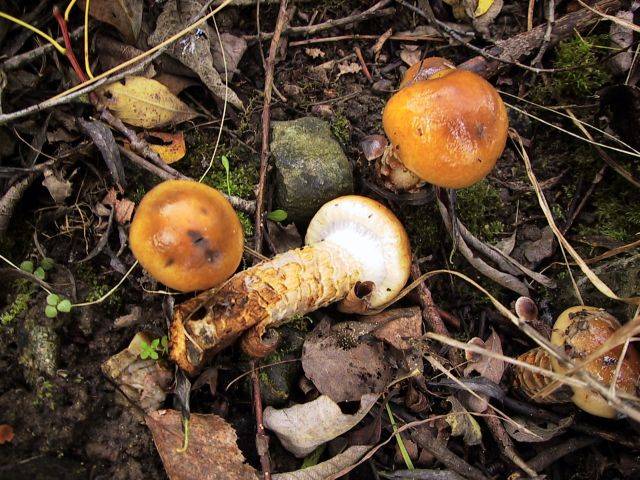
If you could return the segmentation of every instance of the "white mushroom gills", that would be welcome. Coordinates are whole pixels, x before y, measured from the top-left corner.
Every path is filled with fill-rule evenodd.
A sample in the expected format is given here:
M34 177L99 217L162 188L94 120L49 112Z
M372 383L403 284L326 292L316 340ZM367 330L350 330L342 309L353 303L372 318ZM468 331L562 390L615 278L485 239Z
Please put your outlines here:
M192 373L197 372L206 360L233 342L249 329L246 336L260 337L267 328L278 326L293 317L305 314L345 298L359 282L371 282L375 285L368 301L373 308L383 305L397 295L405 284L409 276L411 256L409 241L403 226L390 210L374 200L364 197L352 195L338 198L327 203L316 214L309 225L305 241L307 246L284 253L235 275L217 291L208 291L177 307L171 329L171 355L181 368Z

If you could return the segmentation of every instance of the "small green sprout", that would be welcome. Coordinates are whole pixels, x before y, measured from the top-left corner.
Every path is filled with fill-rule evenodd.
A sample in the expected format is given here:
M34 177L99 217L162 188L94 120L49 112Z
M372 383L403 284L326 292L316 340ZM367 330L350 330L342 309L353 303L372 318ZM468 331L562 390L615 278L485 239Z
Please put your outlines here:
M163 336L163 337L155 339L149 344L142 339L140 345L141 350L140 355L141 359L144 360L150 358L154 360L159 360L159 353L165 356L168 352L168 340L167 336Z
M282 222L287 219L288 215L286 211L280 209L270 212L267 216L267 218L272 221L277 222Z
M28 260L27 261L23 261L20 265L20 269L28 273L33 273L34 271L34 265L32 261Z
M52 293L47 296L46 300L47 304L45 308L45 315L49 318L56 318L59 312L66 313L70 313L72 306L70 300L61 298L55 293Z
M231 195L230 178L230 168L228 156L222 155L221 160L221 162L224 168L226 174L226 178L227 190L228 195Z
M52 258L48 257L44 257L40 263L40 267L45 271L50 271L55 266L55 262Z
M46 276L46 273L44 269L40 266L33 272L34 276L35 276L41 280L44 280Z

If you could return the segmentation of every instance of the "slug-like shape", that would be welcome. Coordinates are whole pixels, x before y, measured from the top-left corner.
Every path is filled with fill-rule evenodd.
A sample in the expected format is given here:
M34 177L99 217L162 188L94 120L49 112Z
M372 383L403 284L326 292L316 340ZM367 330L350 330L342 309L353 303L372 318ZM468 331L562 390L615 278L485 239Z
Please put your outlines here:
M345 298L361 282L372 282L373 286L369 301L372 308L382 305L396 296L405 284L409 275L411 255L408 237L402 225L392 212L378 202L365 197L352 195L338 198L325 204L312 219L305 238L306 247L289 251L236 274L217 290L208 291L176 307L171 328L171 358L184 370L192 374L197 372L209 358L231 344L250 328L249 335L260 335L269 327L275 327L296 316L304 314Z
M601 347L621 326L617 319L602 309L586 306L578 306L567 309L559 316L554 325L551 336L551 343L559 347L577 364ZM515 385L524 394L539 402L551 403L565 401L572 401L581 409L594 415L607 418L616 418L617 412L601 395L588 389L573 387L569 390L565 386L546 397L541 397L537 394L553 381L551 377L547 377L528 371L518 366L515 371ZM605 385L611 385L615 377L617 391L636 395L640 374L640 357L634 347L629 345L616 378L616 368L624 347L618 346L583 367L591 376ZM557 361L540 348L536 348L520 356L520 359L537 366L560 373L567 371Z
M168 287L184 292L208 289L221 284L233 274L241 261L243 250L243 233L241 224L233 208L220 192L203 184L187 180L170 180L161 183L146 193L136 210L129 234L130 247L137 260L153 277Z
M395 190L406 190L414 188L425 182L448 188L462 188L470 186L484 178L494 167L506 144L508 125L507 113L499 94L492 85L475 73L454 68L443 59L431 58L422 61L423 68L410 67L401 85L401 89L389 99L383 112L383 128L391 144L378 166L378 172L387 186Z

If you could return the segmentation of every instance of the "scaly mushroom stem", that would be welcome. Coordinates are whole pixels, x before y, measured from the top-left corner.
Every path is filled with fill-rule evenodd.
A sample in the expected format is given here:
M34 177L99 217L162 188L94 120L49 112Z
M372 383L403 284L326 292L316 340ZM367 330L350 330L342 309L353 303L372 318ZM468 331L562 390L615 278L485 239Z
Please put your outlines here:
M216 291L208 291L181 305L176 308L171 329L171 358L184 370L191 374L196 373L203 364L214 355L231 344L249 328L258 325L274 327L297 315L303 315L344 298L361 278L362 266L349 252L332 242L322 242L283 253L270 260L238 273Z
M530 370L518 365L514 370L514 386L516 390L533 400L539 403L564 403L571 402L572 391L569 387L565 385L545 396L540 395L553 381L553 377L544 375L538 372ZM538 347L525 352L516 359L525 362L531 365L553 371L550 355L542 347Z

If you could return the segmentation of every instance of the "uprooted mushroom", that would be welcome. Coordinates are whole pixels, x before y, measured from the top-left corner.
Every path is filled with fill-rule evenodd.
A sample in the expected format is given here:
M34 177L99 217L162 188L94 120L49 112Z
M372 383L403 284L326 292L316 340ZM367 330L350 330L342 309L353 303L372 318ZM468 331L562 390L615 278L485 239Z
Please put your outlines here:
M244 335L242 342L243 350L256 357L265 354L261 338L267 328L275 327L298 315L304 314L338 301L344 309L349 310L351 294L367 290L368 305L373 308L383 305L397 295L405 284L409 275L411 256L409 241L403 226L390 210L372 199L354 195L337 198L323 205L311 221L306 234L305 247L289 251L234 275L218 289L212 289L176 307L171 328L171 357L185 372L194 373L211 357Z
M619 393L635 395L639 385L640 365L640 357L633 346L626 348L619 346L604 352L595 358L591 358L620 327L618 320L610 314L600 308L585 306L578 306L567 309L560 314L554 325L551 336L551 343L564 351L576 362L587 362L582 368L600 382L613 387ZM523 394L540 403L560 403L573 401L575 405L587 412L600 417L615 418L618 412L600 395L586 388L557 385L558 388L553 389L553 379L538 372L518 366L515 372L515 387ZM557 360L541 347L537 347L521 355L517 360L561 374L569 373Z

